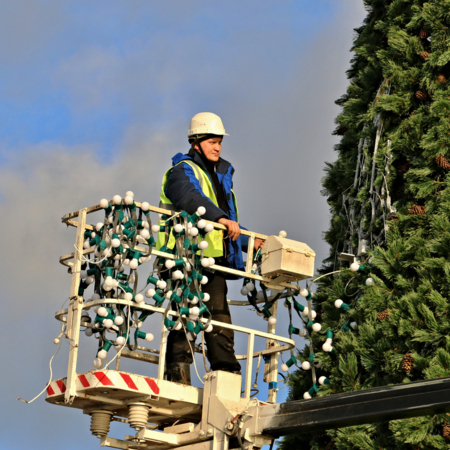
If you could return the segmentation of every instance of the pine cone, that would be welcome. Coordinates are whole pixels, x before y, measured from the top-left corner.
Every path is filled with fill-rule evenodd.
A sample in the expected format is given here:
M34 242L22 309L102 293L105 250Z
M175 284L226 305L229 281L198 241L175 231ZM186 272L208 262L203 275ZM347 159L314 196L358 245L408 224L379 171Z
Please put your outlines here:
M402 369L409 373L411 372L413 368L414 360L411 354L412 353L408 353L404 355L401 366L402 366Z
M427 93L421 90L418 90L415 94L416 98L418 98L420 100L426 100L428 96Z
M450 164L446 157L442 155L438 155L435 159L437 165L443 169L446 170L450 170Z
M423 59L427 59L430 55L431 54L426 51L423 51L420 53L420 57Z
M400 185L402 186L399 186L396 192L396 195L398 199L403 198L405 193L405 189L404 185Z
M447 82L447 78L442 74L440 74L437 79L436 82L439 83L445 83Z
M422 215L426 214L426 211L424 206L416 205L412 205L408 210L410 214L415 215Z
M378 314L377 319L381 321L389 318L389 310L386 309Z
M425 29L421 29L419 33L419 37L422 39L424 39L428 37L428 33Z
M450 439L450 423L446 422L447 423L442 424L443 429L442 434L443 438L447 441L449 441Z
M350 129L347 126L343 125L340 126L340 127L336 129L335 134L341 136L342 136Z
M405 174L409 171L411 164L408 162L400 166L398 166L397 171L399 174L403 176Z
M390 221L399 221L399 219L397 215L395 214L391 214L388 218L387 220Z

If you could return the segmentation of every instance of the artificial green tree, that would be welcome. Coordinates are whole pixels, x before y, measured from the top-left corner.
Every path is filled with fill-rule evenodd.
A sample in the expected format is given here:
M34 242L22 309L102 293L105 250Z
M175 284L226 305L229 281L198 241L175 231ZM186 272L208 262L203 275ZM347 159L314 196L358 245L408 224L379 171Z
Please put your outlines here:
M450 82L450 0L365 0L367 16L361 28L357 29L353 50L355 54L348 75L350 82L347 92L336 103L342 107L335 134L342 137L336 148L338 156L336 162L327 164L323 187L333 217L325 238L330 245L330 255L323 263L320 274L338 272L320 279L312 300L323 330L311 335L316 359L323 362L316 376L325 375L331 384L322 386L316 396L320 396L450 375L450 177ZM317 449L450 449L450 415L443 414L377 424L344 428L310 435L285 436L281 449L305 448ZM311 371L298 370L289 376L291 400L303 398L303 393L311 388ZM322 351L328 329L333 331L333 352ZM351 261L338 258L343 253L355 256L360 268L353 272L349 267ZM298 355L302 360L308 359L310 349L308 344ZM334 305L338 298L350 306L349 311Z

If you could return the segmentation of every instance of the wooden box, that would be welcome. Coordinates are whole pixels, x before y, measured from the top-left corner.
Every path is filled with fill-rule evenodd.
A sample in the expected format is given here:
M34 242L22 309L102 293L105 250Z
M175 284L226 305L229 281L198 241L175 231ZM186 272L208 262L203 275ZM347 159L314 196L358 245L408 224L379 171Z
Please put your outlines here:
M275 236L269 236L262 250L262 260L261 271L262 275L271 278L276 282L288 281L291 282L305 279L313 276L314 272L315 252L307 245L301 242Z

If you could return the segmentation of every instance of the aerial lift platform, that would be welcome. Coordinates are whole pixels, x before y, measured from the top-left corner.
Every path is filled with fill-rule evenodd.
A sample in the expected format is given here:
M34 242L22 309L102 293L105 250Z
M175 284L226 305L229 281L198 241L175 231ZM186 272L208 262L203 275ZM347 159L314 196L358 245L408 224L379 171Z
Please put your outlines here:
M133 283L116 283L113 296L106 290L100 298L83 299L84 290L88 285L81 275L88 256L93 254L105 273L103 261L108 261L113 236L125 240L142 264L154 257L158 260L191 263L191 276L195 279L194 263L203 257L199 236L190 236L191 243L187 242L188 218L178 213L128 199L117 199L67 214L62 219L66 225L76 227L75 251L59 258L72 277L68 308L56 312L56 319L63 323L64 333L70 344L67 376L50 382L47 387L46 400L50 403L79 409L91 416L91 432L100 439L100 446L122 449L179 449L202 450L256 449L273 442L277 437L291 433L309 432L332 428L450 411L450 378L380 388L313 399L276 404L279 358L284 351L292 354L296 344L292 339L276 334L277 299L294 295L300 291L299 281L313 275L315 254L306 244L286 239L285 234L270 236L243 230L242 234L249 237L247 261L244 272L213 264L208 264L208 269L237 275L250 283L258 282L276 293L253 301L228 301L237 305L253 305L264 302L268 328L266 332L214 321L204 317L193 318L200 330L206 330L209 325L233 329L238 338L244 334L247 339L247 353L236 357L246 362L243 375L218 371L205 373L202 388L164 380L165 362L168 330L181 322L184 328L192 317L180 308L170 310L172 291L166 295L168 306L164 308L161 294L154 305L137 300L136 287L130 296L125 295ZM109 318L113 309L128 311L126 337L133 331L139 334L139 321L131 318L131 311L139 311L143 316L160 314L161 320L159 349L153 349L138 343L114 344L118 354L103 368L106 358L94 360L95 369L78 374L77 364L80 347L80 326L97 333L106 318L99 318L99 308L107 309ZM185 228L184 250L179 245L177 255L164 247L156 251L153 240L143 233L144 238L136 239L138 228L152 228L165 233L167 242L171 232L167 224L174 225L173 217ZM123 357L158 366L156 377L122 371L120 367ZM267 400L254 398L251 387L257 359L257 372L262 357L264 361L264 381L269 384ZM101 210L105 211L104 229L111 228L118 233L107 237L102 227L87 224L87 215ZM128 424L128 433L120 439L109 436L111 421ZM257 271L254 264L253 246L256 238L267 240ZM151 226L150 212L159 214L158 225ZM125 225L122 230L111 218L118 214ZM264 349L255 348L255 338L266 340ZM102 279L99 271L94 268L90 272L96 272L96 291ZM98 317L93 322L86 311L95 309ZM214 229L225 230L222 225L205 221ZM193 219L198 227L200 214ZM120 330L114 324L109 331ZM315 372L312 366L312 376L315 383ZM145 217L149 225L143 226Z

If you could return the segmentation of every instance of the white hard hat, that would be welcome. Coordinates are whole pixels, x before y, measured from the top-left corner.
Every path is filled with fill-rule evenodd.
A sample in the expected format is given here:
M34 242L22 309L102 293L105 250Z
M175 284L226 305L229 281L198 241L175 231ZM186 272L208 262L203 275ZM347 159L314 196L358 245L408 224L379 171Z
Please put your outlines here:
M197 114L191 119L190 126L188 133L189 138L196 135L214 134L215 135L229 135L225 131L221 118L215 114L208 112L203 112Z

